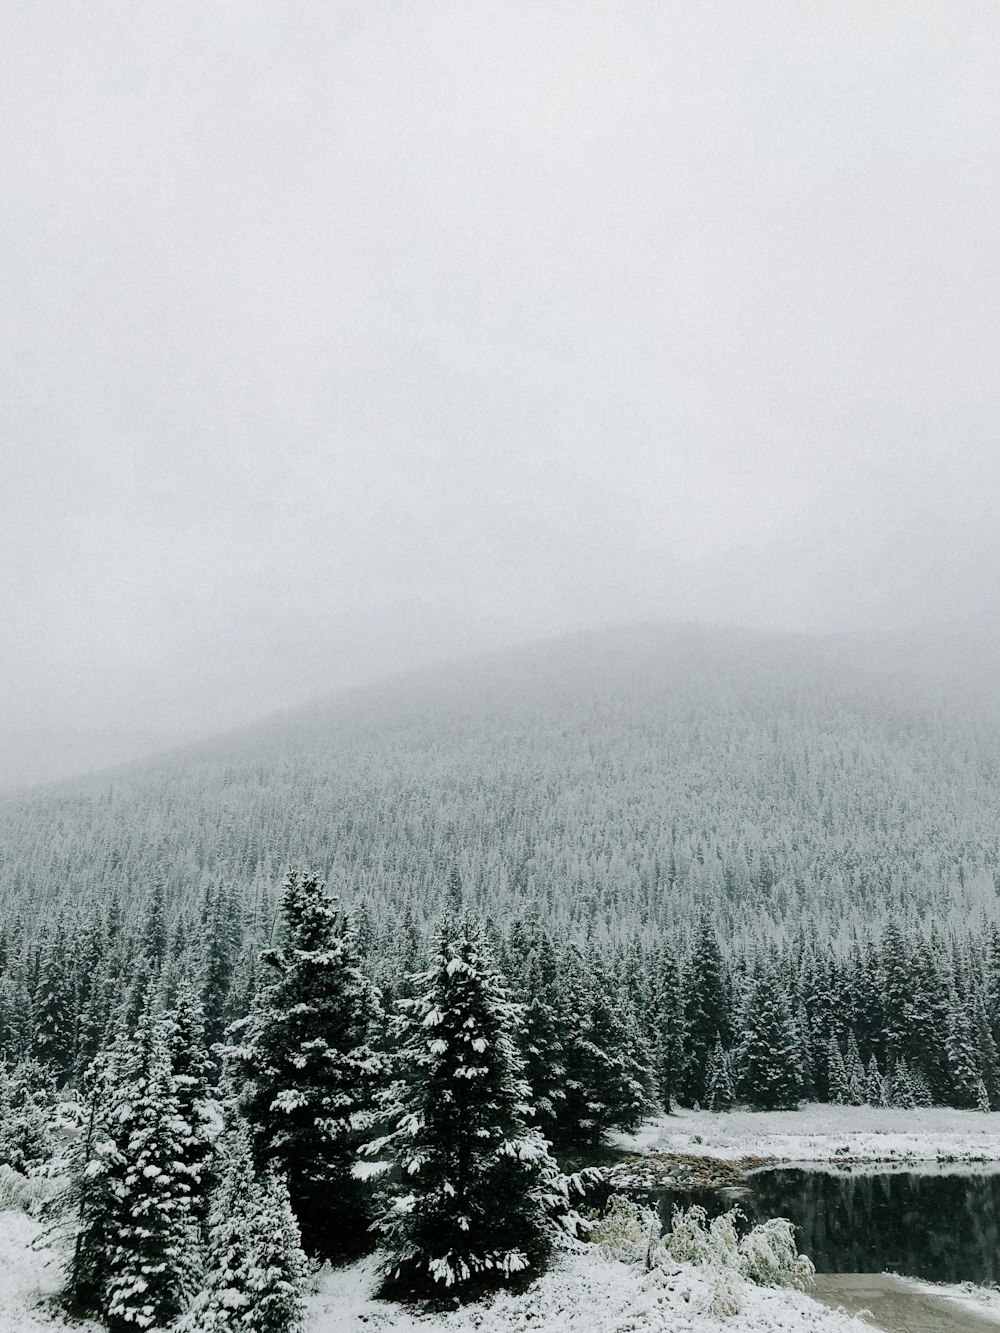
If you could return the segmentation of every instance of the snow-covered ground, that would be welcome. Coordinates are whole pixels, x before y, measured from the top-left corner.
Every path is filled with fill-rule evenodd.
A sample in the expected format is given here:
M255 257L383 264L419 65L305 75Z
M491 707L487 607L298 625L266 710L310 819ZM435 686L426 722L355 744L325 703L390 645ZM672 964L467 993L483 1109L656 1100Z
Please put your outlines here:
M873 1162L1000 1162L1000 1112L986 1113L940 1108L911 1110L809 1104L796 1111L768 1112L735 1111L719 1112L681 1110L645 1123L635 1134L613 1136L617 1147L636 1152L682 1153L734 1160L757 1156L792 1162L835 1162L839 1159Z
M0 1333L31 1333L42 1328L52 1333L54 1328L69 1327L55 1317L49 1303L59 1286L60 1273L51 1250L38 1244L42 1229L39 1223L20 1212L0 1212ZM93 1323L75 1323L71 1326L79 1333L98 1329Z
M949 1302L960 1308L993 1320L1000 1324L1000 1288L993 1286L978 1286L972 1283L944 1284L921 1282L914 1279L905 1279L906 1283L918 1290Z
M802 1293L759 1288L737 1279L734 1286L743 1308L735 1317L721 1318L706 1313L714 1288L704 1269L685 1268L663 1285L653 1285L641 1269L603 1258L593 1250L580 1255L566 1256L521 1295L502 1293L492 1300L429 1316L372 1298L370 1294L376 1280L373 1262L369 1260L346 1269L324 1272L318 1293L310 1299L306 1333L355 1333L361 1327L379 1333L584 1333L721 1333L812 1333L861 1333L872 1326L826 1308Z
M377 1280L373 1259L321 1273L316 1293L310 1296L304 1333L357 1333L361 1328L380 1333L613 1333L720 1333L858 1333L869 1326L829 1310L800 1293L761 1289L737 1279L734 1288L744 1307L736 1318L720 1319L704 1312L714 1292L705 1270L689 1268L655 1286L642 1270L603 1258L593 1249L582 1254L565 1257L521 1295L503 1293L490 1300L443 1313L426 1314L371 1297ZM22 1213L0 1213L0 1333L34 1333L38 1330L97 1333L97 1324L64 1323L49 1303L60 1278L52 1253L38 1244L41 1227Z

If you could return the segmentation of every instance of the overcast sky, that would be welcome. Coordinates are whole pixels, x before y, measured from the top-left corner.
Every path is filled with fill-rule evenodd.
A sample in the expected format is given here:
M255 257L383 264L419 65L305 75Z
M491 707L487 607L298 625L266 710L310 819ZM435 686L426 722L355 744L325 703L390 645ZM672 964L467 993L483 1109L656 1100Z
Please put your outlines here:
M412 662L611 621L680 617L802 628L963 622L994 616L1000 581L1000 7L992 0L835 0L466 1L154 0L0 0L0 559L0 733L54 727L181 735L210 730Z

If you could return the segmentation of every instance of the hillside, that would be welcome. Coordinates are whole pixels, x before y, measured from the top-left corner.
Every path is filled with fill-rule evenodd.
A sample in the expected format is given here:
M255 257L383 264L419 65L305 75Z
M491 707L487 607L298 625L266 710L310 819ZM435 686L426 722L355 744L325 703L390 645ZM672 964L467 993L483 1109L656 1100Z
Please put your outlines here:
M546 917L621 940L651 922L684 934L697 908L708 907L724 936L753 937L802 922L835 939L889 911L904 922L929 913L946 922L995 911L1000 847L1000 729L976 682L989 674L968 654L917 654L905 643L874 649L870 642L649 627L576 636L349 691L215 741L102 776L10 797L0 804L0 901L5 912L31 919L77 901L119 895L125 914L137 912L154 881L177 904L220 882L267 899L284 863L305 861L385 924L433 919L457 868L467 904L507 920L536 905Z

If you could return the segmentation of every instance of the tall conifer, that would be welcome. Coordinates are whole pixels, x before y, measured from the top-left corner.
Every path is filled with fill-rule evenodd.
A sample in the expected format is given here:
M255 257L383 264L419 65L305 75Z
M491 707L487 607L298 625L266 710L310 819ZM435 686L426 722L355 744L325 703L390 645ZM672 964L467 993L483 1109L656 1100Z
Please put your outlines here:
M259 1168L272 1163L285 1178L307 1253L332 1257L362 1248L371 1213L370 1190L353 1172L359 1143L371 1126L372 1099L382 1064L371 1048L370 1038L380 1011L376 992L363 975L350 925L315 876L292 873L286 878L281 904L282 942L261 956L272 971L248 1018L233 1026L237 1042L230 1050L236 1075L241 1080L240 1107L251 1129Z

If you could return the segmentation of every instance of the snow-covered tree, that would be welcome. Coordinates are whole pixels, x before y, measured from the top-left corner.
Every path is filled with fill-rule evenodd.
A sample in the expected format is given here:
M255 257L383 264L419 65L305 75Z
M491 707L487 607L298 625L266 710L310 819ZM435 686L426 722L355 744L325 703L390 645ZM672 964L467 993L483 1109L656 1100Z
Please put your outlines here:
M142 1329L168 1323L182 1311L199 1261L197 1234L192 1213L192 1177L184 1164L185 1126L179 1112L170 1065L166 1023L152 1005L152 986L134 1038L121 1037L113 1049L100 1055L85 1077L84 1089L89 1109L84 1130L71 1152L67 1186L57 1205L58 1225L69 1243L65 1295L71 1308L102 1317L113 1330Z
M950 1104L967 1109L976 1107L978 1096L978 1086L981 1081L976 1035L966 1002L952 989L950 994L946 1046Z
M260 1176L254 1165L250 1136L245 1125L239 1124L224 1134L218 1185L212 1195L204 1279L194 1303L176 1327L178 1333L227 1333L238 1329L250 1333L295 1333L301 1326L303 1308L302 1291L307 1267L299 1232L283 1181L270 1167Z
M835 1038L831 1036L828 1041L827 1064L827 1082L829 1093L829 1101L834 1104L841 1105L850 1103L851 1091L843 1054Z
M727 1044L730 1033L729 998L724 966L718 937L711 919L706 913L700 921L694 947L686 973L685 1022L687 1053L684 1077L684 1089L688 1104L705 1100L709 1058L717 1040Z
M399 1170L402 1189L378 1223L388 1255L387 1274L392 1283L419 1293L447 1289L463 1296L543 1265L558 1235L575 1230L566 1185L539 1132L529 1126L529 1093L515 1039L522 1017L497 972L478 927L467 923L462 928L446 928L438 940L431 969L412 978L415 997L400 1002L401 1078L386 1109L390 1132L369 1147L372 1152L390 1151Z
M909 1068L905 1059L901 1056L891 1068L888 1076L886 1089L888 1104L893 1107L904 1109L913 1109L917 1104Z
M0 1060L0 1163L24 1173L41 1164L54 1154L55 1143L49 1121L45 1070L35 1061L23 1061L10 1070Z
M547 934L536 927L527 941L529 949L525 963L522 982L523 1012L520 1046L525 1062L525 1076L531 1090L531 1102L534 1119L542 1133L551 1141L557 1138L566 1096L565 1080L564 1033L555 950Z
M648 1016L651 1049L653 1088L661 1108L669 1114L677 1097L684 1067L684 1009L681 994L680 966L674 950L667 944L653 958L652 993Z
M107 1255L107 1275L103 1313L111 1329L146 1328L169 1323L183 1310L199 1262L198 1241L192 1210L192 1172L187 1162L187 1127L181 1115L171 1071L166 1022L147 1006L135 1036L121 1055L104 1125L115 1143L117 1207Z
M865 1099L866 1073L854 1031L851 1027L848 1031L846 1053L844 1059L845 1070L847 1081L849 1104L856 1106L864 1105Z
M722 1046L721 1040L717 1040L716 1045L710 1057L707 1074L706 1098L705 1103L706 1108L713 1111L729 1110L735 1102L735 1092L731 1075L729 1059Z
M63 1295L66 1304L74 1313L104 1313L109 1254L113 1244L121 1208L119 1181L124 1162L108 1126L115 1071L110 1051L101 1052L84 1074L82 1085L86 1115L81 1132L69 1150L66 1183L53 1205L54 1231L61 1234L67 1251Z
M794 1108L798 1103L801 1090L801 1073L797 1062L798 1036L785 993L771 969L763 970L750 989L745 1015L746 1031L742 1053L741 1093L754 1108L766 1110Z
M218 1133L220 1110L212 1089L214 1066L206 1051L203 1006L189 978L184 976L178 985L173 1005L167 1020L167 1040L179 1117L184 1126L180 1160L190 1184L193 1212L202 1221L207 1208L208 1180L214 1141Z
M885 1084L880 1071L877 1060L873 1053L866 1072L865 1095L865 1100L868 1105L882 1107L888 1104Z
M562 977L561 1017L564 1094L558 1105L552 1141L560 1148L598 1147L609 1128L635 1128L651 1105L647 1089L648 1070L644 1068L631 1039L630 1026L616 1009L601 980L577 950L572 950Z
M372 1101L382 1065L369 1042L380 1012L377 994L362 972L352 930L316 876L291 873L285 881L281 904L282 942L261 956L272 971L248 1018L235 1026L236 1044L230 1050L235 1074L241 1081L240 1108L251 1128L258 1167L272 1163L285 1178L307 1253L334 1256L363 1247L371 1214L370 1189L353 1174L359 1144L371 1127Z

